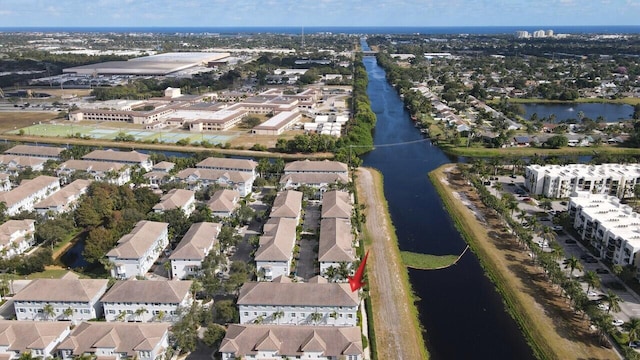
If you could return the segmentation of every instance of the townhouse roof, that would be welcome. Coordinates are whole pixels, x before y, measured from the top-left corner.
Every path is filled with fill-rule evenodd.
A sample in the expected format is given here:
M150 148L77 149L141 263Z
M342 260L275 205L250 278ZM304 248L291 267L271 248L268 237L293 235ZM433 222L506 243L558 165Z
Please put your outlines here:
M168 229L168 223L142 220L138 222L134 228L130 233L123 236L118 240L116 247L108 252L105 256L129 259L137 259L144 255L154 242L159 238L162 233Z
M78 171L88 171L99 172L120 171L123 167L128 166L123 163L119 162L109 162L89 160L72 159L64 162L60 164L59 169L68 169Z
M312 161L307 159L305 160L293 161L293 162L286 164L284 170L285 174L289 172L338 172L345 173L349 170L347 164L335 161L326 160L320 161Z
M195 201L195 192L190 190L180 189L172 189L166 194L162 196L159 203L153 206L153 210L158 211L163 211L173 209L181 208L190 202Z
M57 340L65 331L69 330L70 323L66 322L51 322L29 321L0 320L0 347L6 347L8 351L16 351L21 353L27 350L38 349L44 349Z
M38 167L42 166L48 159L41 157L25 156L13 155L0 155L0 164L5 164L9 167Z
M223 158L213 157L209 157L196 164L197 168L225 169L231 170L248 171L253 171L257 166L257 162L251 160L245 159Z
M217 237L221 229L221 225L217 223L205 222L193 224L189 229L168 259L175 260L204 260L204 259L210 250L217 241Z
M118 162L135 163L147 162L150 156L146 154L140 153L136 151L131 151L127 152L123 151L115 151L111 149L106 150L95 150L83 156L82 159L89 160Z
M108 279L82 279L66 277L61 279L36 279L32 281L25 287L12 297L14 301L29 301L52 302L58 301L75 302L89 302L97 296L102 294L106 289Z
M252 324L230 324L219 350L223 353L234 353L236 357L251 355L255 355L260 351L275 351L278 355L293 356L300 356L307 352L318 352L328 358L339 358L350 355L362 355L363 352L360 327L308 326L282 325Z
M147 172L142 176L146 179L155 179L153 178L159 179L170 178L171 176L169 172L164 171L152 170L154 171Z
M0 225L0 246L8 245L10 241L13 234L20 231L27 231L35 226L35 220L29 219L22 220L8 220Z
M50 196L39 202L34 205L35 209L49 208L53 207L62 206L68 204L71 198L76 197L88 188L91 183L90 180L81 179L77 179L72 182Z
M49 186L53 183L59 183L59 179L56 177L42 175L30 180L23 180L19 186L7 192L0 193L0 202L5 202L8 208L22 200L38 191L43 189Z
M335 190L326 192L323 194L321 214L321 218L342 218L351 219L352 207L350 195L348 192Z
M239 192L235 190L223 189L215 192L207 204L212 212L232 212L236 208L237 204L237 200L240 196Z
M255 261L288 261L292 256L292 251L296 238L296 232L297 220L292 218L270 218L264 226L264 235L260 237L259 243L259 247L255 254Z
M48 146L21 145L20 145L17 145L3 152L6 154L12 155L29 156L35 157L54 158L59 158L61 152L65 150L64 148Z
M132 323L110 322L83 322L76 326L69 336L56 348L59 350L72 350L72 355L82 355L86 353L94 353L99 348L105 348L114 349L114 352L121 353L127 353L128 357L132 358L137 356L137 351L151 351L158 346L166 335L171 324L167 323Z
M348 176L342 173L338 174L334 173L292 173L288 174L285 174L281 177L280 184L292 183L295 184L310 184L308 185L321 184L348 183Z
M279 217L296 218L300 215L302 202L303 193L298 191L292 190L286 190L278 193L275 199L271 210L270 217L273 218Z
M181 303L189 294L192 281L179 281L169 280L165 281L147 280L134 280L129 280L117 281L105 294L101 300L104 303L117 303L121 302L142 303L159 303L170 304Z
M167 172L174 168L175 164L176 163L165 161L163 161L156 164L154 164L152 169L158 171L163 171Z
M318 262L351 262L355 260L354 250L352 244L353 239L350 222L346 219L336 218L327 218L321 220L318 254Z
M285 306L337 306L353 307L358 306L359 302L358 293L350 290L349 284L345 283L330 283L326 282L306 283L294 283L290 281L280 282L275 280L272 282L247 282L240 289L237 304L242 305Z
M199 180L212 181L217 181L221 179L226 179L234 183L244 183L250 181L253 176L247 172L226 170L219 170L200 168L187 168L177 173L176 178L183 180L187 180L189 177L193 177Z

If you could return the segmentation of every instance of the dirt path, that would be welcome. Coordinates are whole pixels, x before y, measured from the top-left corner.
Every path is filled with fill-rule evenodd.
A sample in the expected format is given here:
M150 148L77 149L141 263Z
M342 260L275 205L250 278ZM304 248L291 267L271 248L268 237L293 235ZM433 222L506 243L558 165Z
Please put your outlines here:
M417 321L410 309L411 301L406 270L401 260L394 232L387 215L386 204L382 190L382 180L381 175L373 170L360 168L358 172L357 182L359 202L366 204L366 234L372 242L366 247L370 252L367 267L374 321L374 328L376 339L378 359L397 359L414 360L423 358L422 350L424 345L420 330L411 328Z

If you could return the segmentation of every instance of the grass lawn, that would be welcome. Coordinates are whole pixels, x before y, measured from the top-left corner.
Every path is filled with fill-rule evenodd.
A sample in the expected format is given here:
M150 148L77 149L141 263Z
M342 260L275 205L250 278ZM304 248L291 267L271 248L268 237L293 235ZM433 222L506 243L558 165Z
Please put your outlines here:
M506 156L511 157L527 157L536 155L543 156L568 156L595 155L599 153L603 153L615 155L640 155L640 148L627 148L603 145L598 147L567 147L559 149L549 149L526 147L494 148L468 147L451 147L441 146L445 152L456 155L474 157L502 157Z
M33 125L34 123L45 122L53 119L57 117L58 113L40 111L40 112L17 111L15 112L0 112L0 133Z
M445 255L441 256L426 254L416 253L405 251L401 251L401 256L404 264L408 267L416 269L424 270L428 270L442 268L447 267L453 264L459 257L455 255Z

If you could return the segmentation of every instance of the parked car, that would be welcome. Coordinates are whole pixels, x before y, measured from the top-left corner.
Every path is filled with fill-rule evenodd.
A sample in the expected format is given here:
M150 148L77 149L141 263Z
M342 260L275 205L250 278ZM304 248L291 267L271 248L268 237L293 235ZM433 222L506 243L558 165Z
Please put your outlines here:
M619 319L615 319L612 321L612 325L617 326L622 326L624 323L625 322Z
M599 268L595 270L597 274L609 274L609 271L607 269Z
M597 259L590 257L592 258L588 258L584 260L587 263L597 263L598 261Z
M634 341L633 341L629 343L629 347L633 348L637 348L640 347L640 341L638 340Z
M563 229L563 227L558 225L554 226L551 228L555 231L562 231Z
M597 307L602 310L604 311L608 311L609 309L609 305L608 305L604 303L599 303Z
M570 239L566 239L565 242L567 244L576 244L576 240Z
M600 295L596 292L592 290L591 290L587 292L587 296L591 297L595 297Z

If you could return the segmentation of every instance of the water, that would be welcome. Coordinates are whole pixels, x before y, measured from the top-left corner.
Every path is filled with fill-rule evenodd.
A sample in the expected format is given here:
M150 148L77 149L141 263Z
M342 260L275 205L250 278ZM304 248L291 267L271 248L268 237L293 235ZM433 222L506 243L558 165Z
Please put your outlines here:
M400 98L386 81L384 70L377 65L375 58L367 56L364 61L369 77L368 95L378 120L374 136L375 150L364 156L364 165L379 169L384 177L384 190L401 250L405 250L439 255L460 253L466 245L451 221L427 176L428 172L450 161L442 151L423 139L411 122ZM426 330L425 338L432 359L535 359L516 323L505 311L502 299L484 273L473 253L467 252L457 265L444 270L430 271L410 270L409 276L416 295L422 300L417 303L420 314L420 322Z
M83 268L88 268L91 264L84 258L82 254L85 247L85 243L84 239L80 239L62 255L60 259L62 263L66 266L74 269L82 267Z
M577 120L581 111L582 111L585 117L595 120L601 115L607 122L614 122L631 119L633 114L634 109L631 105L621 104L591 103L548 104L546 103L528 103L522 105L525 110L524 118L529 119L533 113L537 113L539 119L543 117L549 118L550 115L555 114L557 122L564 120L575 119Z

